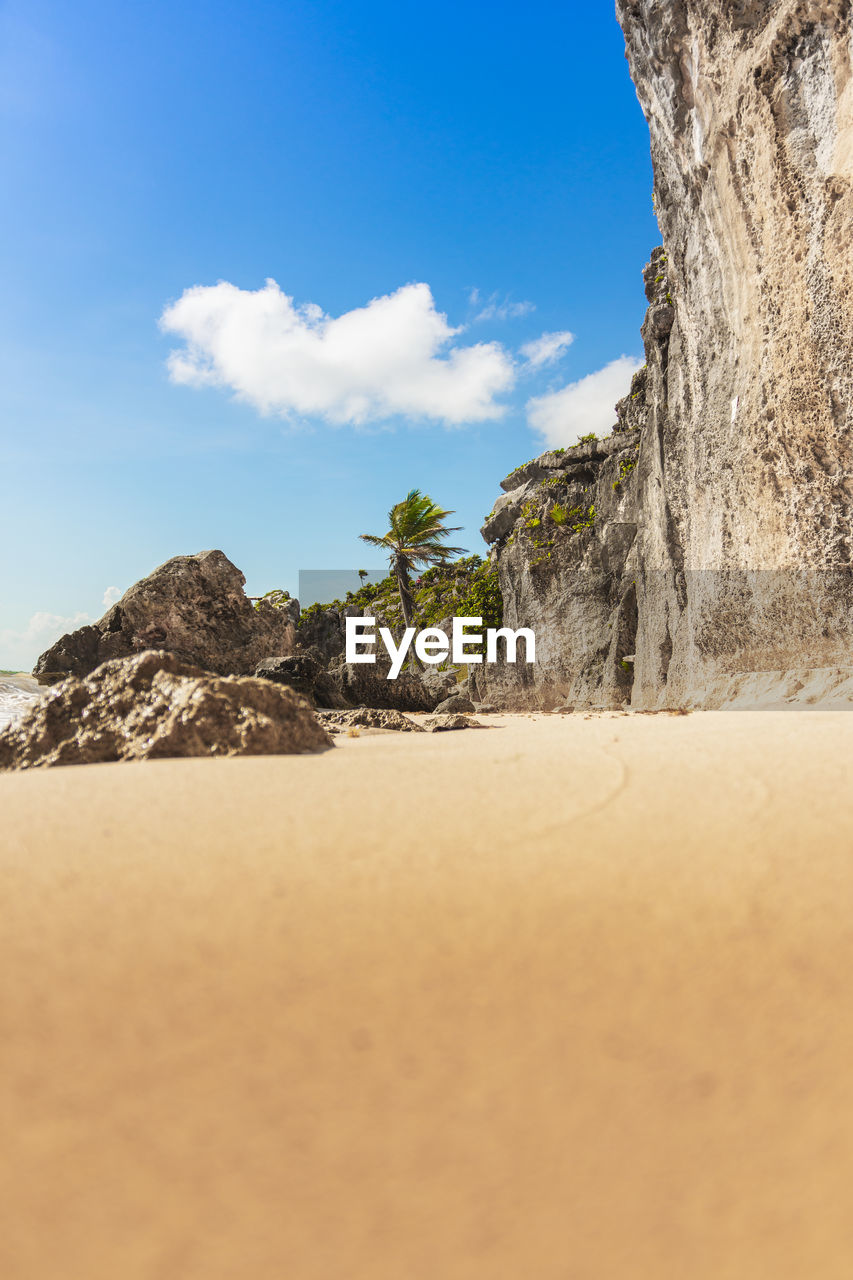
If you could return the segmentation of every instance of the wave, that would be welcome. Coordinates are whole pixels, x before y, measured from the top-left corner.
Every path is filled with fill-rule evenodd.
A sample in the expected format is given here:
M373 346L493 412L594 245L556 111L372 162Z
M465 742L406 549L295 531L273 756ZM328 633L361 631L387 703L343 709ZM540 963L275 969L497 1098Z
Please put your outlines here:
M47 692L46 688L39 685L35 679L26 675L16 675L14 676L0 676L0 732L9 725L19 720L34 703Z

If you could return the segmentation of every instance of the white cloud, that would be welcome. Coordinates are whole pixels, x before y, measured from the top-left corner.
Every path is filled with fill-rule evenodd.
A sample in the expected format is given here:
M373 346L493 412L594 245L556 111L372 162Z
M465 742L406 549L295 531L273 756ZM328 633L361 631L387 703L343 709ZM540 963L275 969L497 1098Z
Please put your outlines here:
M542 436L547 444L553 447L565 447L577 442L580 436L593 432L599 435L607 433L616 420L615 403L628 392L632 376L643 365L641 360L623 355L600 370L566 386L560 390L530 399L526 406L529 425Z
M65 634L94 621L87 613L78 613L70 618L45 612L36 612L23 630L0 629L0 667L13 670L28 671L32 669L38 657Z
M186 385L226 387L262 412L318 418L332 425L377 423L394 415L431 419L451 425L501 418L506 408L495 399L514 385L516 375L512 358L499 343L453 346L452 339L459 333L436 308L428 284L414 283L337 317L330 317L314 304L297 305L270 279L259 291L243 290L227 282L187 289L178 301L165 309L160 322L163 329L182 338L186 347L172 352L167 362L172 380Z
M105 609L111 608L121 597L124 594L120 588L114 586L110 586L105 590L103 598L103 605Z
M525 344L520 349L521 353L528 361L531 367L537 368L557 360L575 339L575 335L567 330L557 332L543 333L540 337Z
M535 304L529 301L512 302L507 295L499 302L500 295L496 292L484 299L477 288L472 288L469 293L469 302L472 307L482 307L473 319L474 323L493 320L504 321L525 316L535 310Z

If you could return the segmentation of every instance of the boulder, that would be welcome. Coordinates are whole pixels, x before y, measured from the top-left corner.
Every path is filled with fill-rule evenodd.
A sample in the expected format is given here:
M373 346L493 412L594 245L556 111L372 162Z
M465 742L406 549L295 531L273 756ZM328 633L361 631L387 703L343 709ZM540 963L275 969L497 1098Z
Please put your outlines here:
M325 666L343 657L345 650L345 614L335 608L304 610L300 616L298 626L298 645L304 649L310 649Z
M437 714L423 720L423 726L427 732L436 732L485 727L475 720L471 719L468 715L458 714Z
M220 550L210 550L198 554L174 557L132 586L98 622L66 635L39 657L33 673L41 684L52 684L68 675L85 677L103 662L149 650L169 652L182 661L220 675L249 675L261 659L271 654L289 655L295 642L292 602L280 609L261 599L255 608L244 592L245 577Z
M320 751L330 745L330 739L316 720L307 701L289 689L255 678L222 677L181 662L165 651L147 651L131 657L109 660L83 679L68 677L45 694L20 720L0 734L0 770L177 757L292 754Z
M308 699L314 706L324 708L344 708L350 705L344 698L324 667L312 653L299 650L289 656L264 659L255 669L255 676L289 687Z
M473 703L466 693L460 691L451 695L438 704L435 709L437 713L469 713L475 710Z
M424 732L420 725L404 714L390 709L358 708L342 711L330 710L317 712L317 719L330 734L341 733L355 727L373 730L412 732Z
M456 686L455 673L428 668L418 674L404 670L394 681L387 678L390 662L386 655L378 654L375 664L348 664L339 662L327 668L318 649L304 650L300 646L294 653L285 657L266 658L255 668L255 675L295 689L320 709L350 709L360 707L405 711L432 711Z
M419 679L434 699L433 706L452 694L460 687L457 681L457 668L441 670L436 665L426 666L424 670L419 673ZM442 620L437 624L437 628L444 631L448 636L451 634L452 618L447 618Z

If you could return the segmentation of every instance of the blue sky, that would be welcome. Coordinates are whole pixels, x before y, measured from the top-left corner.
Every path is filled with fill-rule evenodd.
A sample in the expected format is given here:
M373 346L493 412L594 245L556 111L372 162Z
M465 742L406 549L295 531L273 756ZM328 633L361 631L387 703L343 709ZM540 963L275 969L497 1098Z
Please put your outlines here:
M299 568L375 567L356 535L384 529L388 507L416 485L456 512L468 550L486 551L477 532L509 469L605 413L616 386L641 354L642 266L657 241L647 135L610 5L408 3L320 0L279 3L12 3L0 10L0 127L5 177L0 248L6 303L2 312L2 403L0 667L27 666L62 629L101 614L107 588L124 589L171 555L219 546L245 572L250 592L296 585Z

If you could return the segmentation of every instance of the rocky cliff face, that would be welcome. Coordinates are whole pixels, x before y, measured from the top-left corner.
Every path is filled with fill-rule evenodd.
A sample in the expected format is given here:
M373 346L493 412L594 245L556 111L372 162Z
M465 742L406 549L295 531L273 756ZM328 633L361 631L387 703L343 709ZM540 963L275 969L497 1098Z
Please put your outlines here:
M531 627L536 637L536 664L521 662L472 667L468 685L474 699L512 709L624 705L632 699L638 618L641 506L638 467L650 417L664 388L673 315L666 254L658 248L645 269L644 282L649 305L643 330L647 364L635 375L629 395L613 410L617 419L610 437L548 452L520 467L502 482L503 492L481 531L499 567L505 627Z
M851 511L853 507L853 255L853 91L850 0L674 0L618 0L630 67L650 129L658 215L671 270L674 315L662 398L651 415L639 479L643 509L636 695L644 701L724 696L726 681L747 671L825 666L850 661Z
M548 569L535 545L520 557L521 521L547 521L547 503L529 488L503 504L483 530L497 545L507 617L536 628L543 655L525 693L523 669L485 676L537 704L557 696L600 706L629 698L634 706L721 705L773 671L790 688L790 672L851 666L853 466L853 92L851 0L617 0L631 71L650 128L656 205L665 246L645 273L650 306L643 332L648 368L634 393L642 408L620 405L620 424L640 431L635 467L612 503L606 491L622 448L595 459L585 491L596 517L569 552L555 538ZM551 484L553 456L546 455L520 478L526 483ZM525 518L519 499L535 505ZM633 664L618 655L631 645Z

